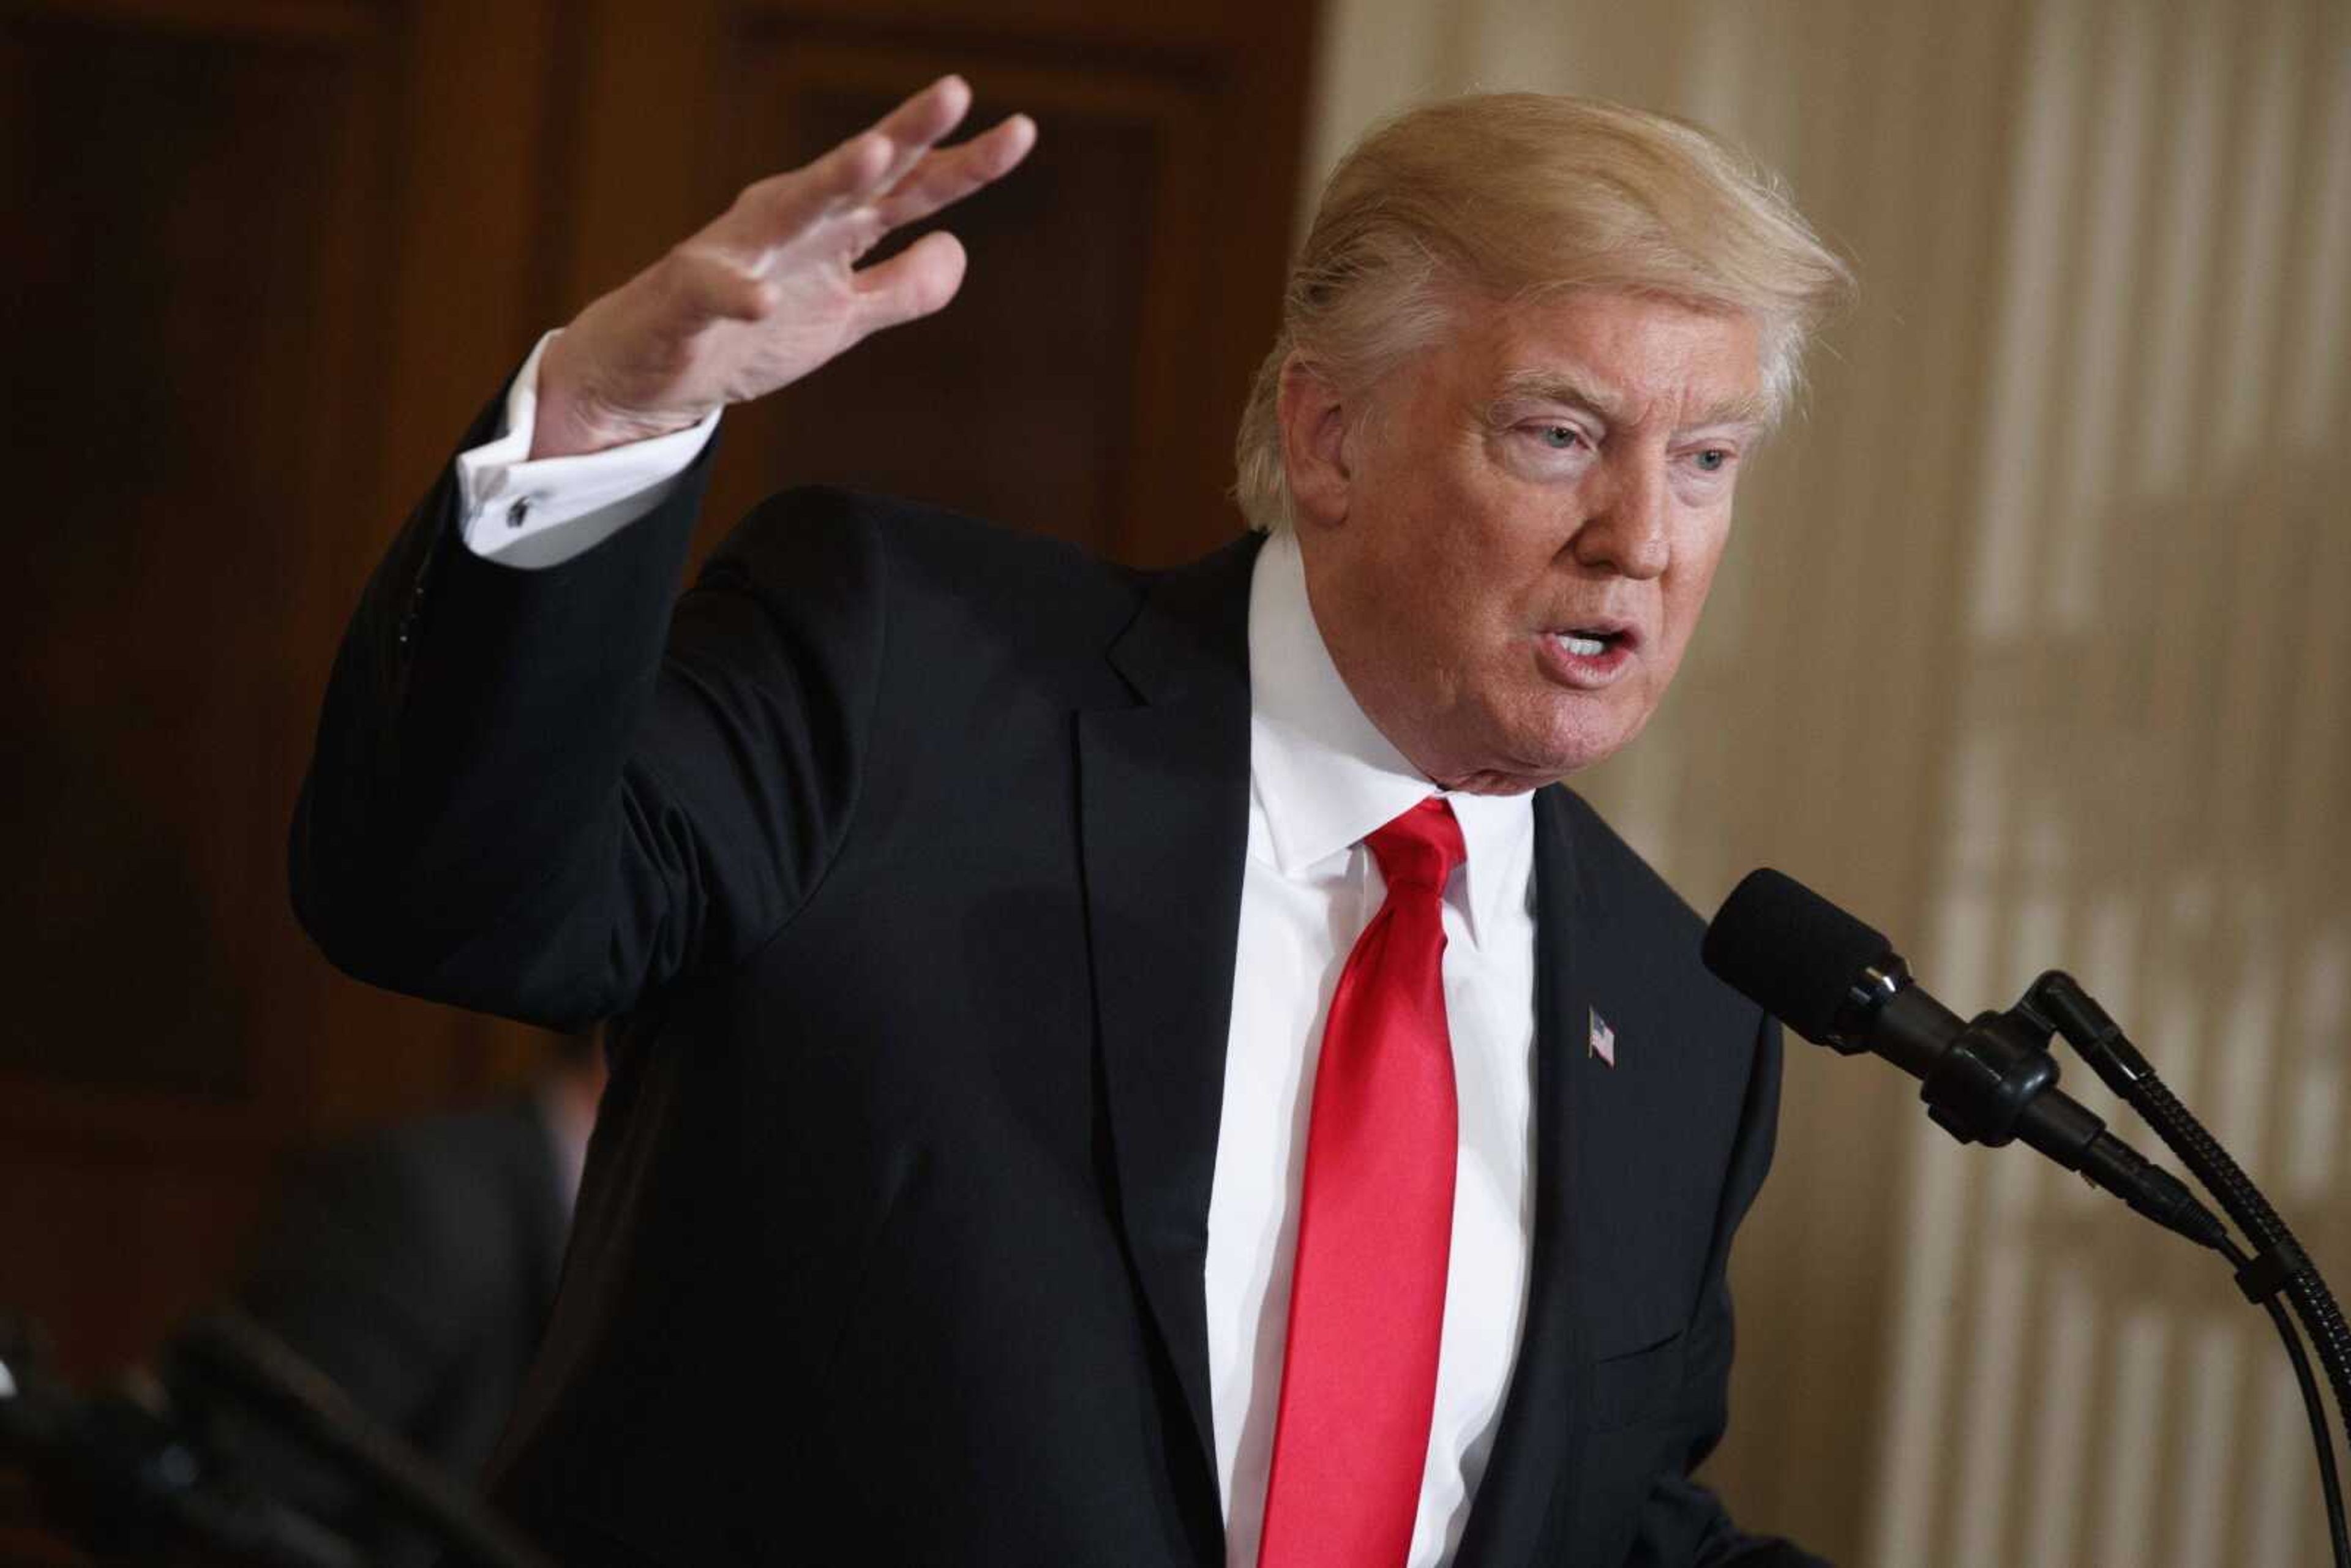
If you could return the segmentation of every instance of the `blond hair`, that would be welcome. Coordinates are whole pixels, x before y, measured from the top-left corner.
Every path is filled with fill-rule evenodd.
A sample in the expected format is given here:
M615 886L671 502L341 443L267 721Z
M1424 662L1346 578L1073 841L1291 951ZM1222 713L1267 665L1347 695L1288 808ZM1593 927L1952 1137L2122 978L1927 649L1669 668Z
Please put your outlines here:
M1291 514L1277 404L1285 366L1301 360L1357 404L1388 371L1444 333L1465 294L1503 301L1583 287L1635 291L1754 318L1761 330L1763 393L1775 419L1793 396L1808 335L1852 287L1850 268L1822 244L1770 173L1697 125L1601 100L1527 93L1460 96L1412 110L1373 130L1336 167L1288 282L1281 329L1256 377L1238 435L1236 498L1254 528L1283 528Z

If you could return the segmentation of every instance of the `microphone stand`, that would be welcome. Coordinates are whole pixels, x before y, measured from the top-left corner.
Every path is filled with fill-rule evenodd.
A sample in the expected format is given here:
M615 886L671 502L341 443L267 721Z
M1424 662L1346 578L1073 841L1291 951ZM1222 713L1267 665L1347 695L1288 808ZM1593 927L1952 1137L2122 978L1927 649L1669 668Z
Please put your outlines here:
M2065 973L2045 971L2008 1012L1984 1012L1966 1023L1917 987L1884 936L1780 872L1759 868L1739 884L1708 926L1701 955L1709 969L1811 1039L1849 1055L1870 1050L1920 1080L1931 1119L1959 1142L1996 1146L2019 1140L2124 1199L2142 1215L2229 1259L2241 1293L2269 1312L2294 1364L2314 1439L2335 1568L2351 1568L2351 1541L2323 1396L2278 1296L2291 1303L2323 1363L2345 1419L2351 1422L2351 1329L2314 1265L2253 1183L2162 1082L2109 1016ZM2053 1089L2059 1074L2048 1047L2061 1033L2126 1103L2136 1108L2211 1193L2253 1247L2249 1254L2178 1179L2131 1151L2086 1109Z
M136 1374L113 1396L82 1398L47 1372L38 1339L23 1322L0 1315L0 1459L21 1462L70 1528L104 1561L151 1561L172 1542L192 1542L229 1562L278 1568L365 1568L367 1558L350 1543L305 1515L256 1491L235 1466L218 1463L204 1427L225 1404L241 1406L358 1480L379 1504L428 1532L446 1552L444 1563L474 1568L551 1568L538 1551L392 1434L370 1420L324 1375L243 1313L224 1310L196 1322L171 1346L162 1380Z
M71 1541L101 1563L183 1562L193 1545L201 1563L246 1564L260 1568L367 1568L366 1561L348 1541L297 1511L253 1492L220 1471L202 1445L192 1439L164 1390L152 1377L134 1371L105 1393L79 1396L48 1369L45 1339L28 1320L0 1312L0 1473L21 1470L35 1518L16 1521Z
M2140 1114L2217 1200L2255 1249L2250 1255L2227 1235L2194 1237L2220 1252L2234 1266L2237 1284L2249 1301L2267 1311L2290 1357L2305 1405L2316 1449L2335 1568L2351 1568L2351 1549L2329 1423L2307 1357L2278 1298L2283 1294L2312 1341L2345 1417L2351 1420L2351 1332L2333 1294L2291 1231L2248 1176L2171 1092L2106 1012L2067 973L2051 969L2036 979L2007 1018L2045 1040L2061 1035L2119 1097Z
M175 1340L167 1357L165 1380L183 1402L206 1408L224 1399L241 1405L275 1424L361 1482L382 1505L434 1537L446 1550L445 1563L485 1568L553 1568L538 1552L394 1434L370 1418L328 1377L243 1312L224 1308L196 1320Z

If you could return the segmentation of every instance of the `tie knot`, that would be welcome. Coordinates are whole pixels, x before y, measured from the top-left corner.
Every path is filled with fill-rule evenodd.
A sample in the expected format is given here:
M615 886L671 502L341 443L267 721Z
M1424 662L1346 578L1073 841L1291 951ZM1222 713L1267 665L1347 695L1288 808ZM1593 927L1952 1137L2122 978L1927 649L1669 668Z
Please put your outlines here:
M1466 859L1466 849L1460 828L1447 800L1434 797L1421 801L1369 835L1366 841L1390 889L1407 884L1424 887L1441 895L1449 873Z

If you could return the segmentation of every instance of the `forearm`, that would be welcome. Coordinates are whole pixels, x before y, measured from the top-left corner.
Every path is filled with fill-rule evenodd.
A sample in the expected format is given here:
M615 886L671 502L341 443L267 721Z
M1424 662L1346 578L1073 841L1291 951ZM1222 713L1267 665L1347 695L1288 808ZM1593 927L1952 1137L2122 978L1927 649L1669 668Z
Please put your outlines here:
M371 581L338 659L292 837L297 913L330 958L360 977L442 1000L564 1024L630 1006L642 989L711 956L740 956L803 896L842 829L860 765L857 698L879 655L878 543L849 507L819 498L807 510L834 527L798 543L783 526L767 581L737 565L668 618L708 449L641 520L621 498L550 527L535 476L608 475L613 448L688 444L718 410L798 381L872 333L942 308L960 285L964 252L943 230L875 262L873 246L1004 175L1034 144L1035 126L1019 115L952 148L938 145L969 107L968 85L948 76L810 165L750 184L726 211L581 312L563 332L545 390L549 426L525 434L486 415L466 444L512 448L444 473Z
M571 976L561 997L533 994L551 948L585 942L616 891L611 883L622 776L646 712L707 462L706 455L687 470L651 514L563 564L526 571L476 556L462 540L463 490L454 466L426 494L368 585L336 661L292 834L291 866L297 914L338 967L376 984L496 1011L571 1014L610 1000ZM469 449L496 434L495 410L468 435Z

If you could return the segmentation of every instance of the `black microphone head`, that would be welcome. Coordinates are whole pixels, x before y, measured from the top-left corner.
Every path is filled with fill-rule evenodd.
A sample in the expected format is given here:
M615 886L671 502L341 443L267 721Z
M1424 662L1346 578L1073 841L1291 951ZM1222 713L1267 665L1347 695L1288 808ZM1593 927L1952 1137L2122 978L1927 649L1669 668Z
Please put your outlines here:
M1882 934L1783 873L1766 868L1751 872L1729 894L1706 931L1701 959L1713 973L1815 1043L1831 1044L1839 1017L1865 970L1884 967L1894 956L1890 942Z

